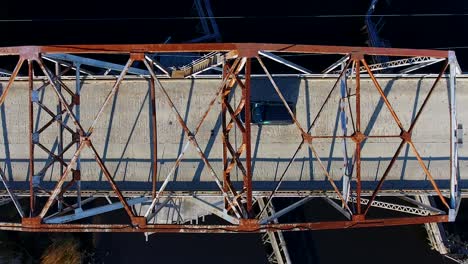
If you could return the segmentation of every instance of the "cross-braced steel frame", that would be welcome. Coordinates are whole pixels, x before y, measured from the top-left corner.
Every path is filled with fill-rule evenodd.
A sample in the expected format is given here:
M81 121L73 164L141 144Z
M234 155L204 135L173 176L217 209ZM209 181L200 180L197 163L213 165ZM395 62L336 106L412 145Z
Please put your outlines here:
M98 45L56 46L29 46L0 48L0 56L20 56L15 68L11 73L0 98L0 106L4 103L24 63L28 65L29 103L29 208L21 206L14 191L10 189L4 173L0 168L2 180L11 200L17 208L21 218L20 222L1 222L0 229L4 230L62 232L253 232L310 230L386 226L454 221L460 201L457 129L455 94L457 63L453 52L447 51L352 47L270 44L226 44ZM121 83L132 68L134 61L144 65L144 70L139 70L137 74L149 80L151 109L152 151L157 154L157 122L156 101L162 100L170 107L188 140L169 173L158 182L157 155L153 157L151 182L148 186L149 196L130 199L119 187L111 175L102 157L95 148L93 133L104 112L118 91ZM251 129L251 78L253 61L257 61L264 74L269 80L291 118L300 135L301 141L273 190L259 193L253 187ZM224 52L221 82L211 100L206 100L207 108L193 131L189 128L160 79L156 69L161 66L148 55L149 53ZM307 128L299 122L265 63L263 57L272 59L304 73L308 70L284 60L273 53L335 54L345 56L325 71L329 72L340 65L339 74L311 124ZM305 146L310 149L332 190L326 201L346 216L347 220L297 223L282 223L278 221L279 217L308 202L312 197L306 197L271 215L264 213L274 197L280 196L280 188L283 178L296 157L299 150ZM186 199L195 199L197 204L229 223L220 225L203 225L174 223L160 224L152 223L151 219L170 201L170 192L165 190L189 147L194 147L219 190L217 192L225 203L220 207L203 200L203 195L187 194ZM421 57L443 62L442 68L410 125L405 127L366 60L366 56L382 56L411 58ZM441 78L445 76L447 69L450 89L449 112L447 116L450 120L450 192L441 191L413 141L412 133ZM81 62L66 63L64 71L58 66L52 70L43 59L50 55L71 54L128 54L128 61L122 68L112 87L88 129L83 126L80 117ZM393 204L376 200L389 173L404 146L409 146L436 194L440 199L442 209L419 203L406 197L414 206ZM361 127L361 74L367 74L399 129L399 135L367 135ZM401 142L373 191L363 193L361 183L361 155L363 142L370 138L399 138ZM83 210L82 206L89 199L82 199L80 164L80 156L84 149L88 149L93 153L95 160L119 201L103 207ZM221 102L222 150L223 171L216 171L197 141L197 134L216 101ZM321 139L340 139L344 142L342 191L338 186L317 152L314 142ZM335 89L340 89L341 99L340 109L341 135L328 135L314 134L313 129ZM91 224L69 223L95 214L114 210L123 207L130 220L130 224ZM54 163L58 163L60 168L59 176L53 189L49 190L41 186L41 179ZM58 128L56 151L41 144L41 133L56 123ZM367 214L373 206L418 216L400 216L389 218L372 218ZM39 99L42 89L52 89L58 101L57 108L52 109ZM34 109L47 113L51 119L44 125L35 129ZM61 80L61 76L71 70L76 72L75 89L71 89ZM39 169L35 163L35 151L45 151L50 159ZM240 170L243 180L242 189L237 189L231 181L231 174L234 169ZM241 144L236 147L231 143L234 127L241 133ZM64 194L71 192L73 186L76 199L76 204L64 199ZM241 99L233 106L230 97L240 88ZM131 207L137 204L147 204L141 215ZM355 149L350 157L346 148L347 142L353 142ZM43 86L35 87L35 78L46 78ZM347 87L347 78L355 78L355 87ZM47 197L46 202L40 207L37 202L37 197ZM70 159L64 159L64 153L74 151ZM155 90L159 90L163 96L157 99ZM350 96L355 97L353 112ZM245 121L240 118L241 112L245 113ZM351 120L352 127L348 127L346 120ZM259 206L258 199L262 199L263 206ZM57 210L53 212L53 204L57 204ZM65 142L65 138L70 138L71 142ZM39 75L34 69L40 69Z

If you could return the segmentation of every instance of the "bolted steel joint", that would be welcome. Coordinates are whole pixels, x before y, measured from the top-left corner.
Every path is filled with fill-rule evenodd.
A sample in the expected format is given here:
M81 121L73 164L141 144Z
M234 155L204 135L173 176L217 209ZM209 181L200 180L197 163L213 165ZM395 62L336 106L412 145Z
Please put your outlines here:
M188 135L189 140L193 141L195 139L195 135L191 132L189 132Z
M411 133L410 133L406 131L402 131L400 135L400 138L406 141L406 142L410 142L411 140Z
M135 61L143 61L145 58L145 53L141 52L134 52L136 53L131 53L130 56L130 58L134 60Z
M19 51L21 58L22 58L26 60L38 60L40 56L39 53L39 47L33 46L27 46L20 50L20 53Z
M256 231L260 229L260 224L258 219L240 219L240 221L239 228L246 231Z
M137 217L131 217L131 221L133 226L138 227L144 227L148 224L147 223L146 217L142 217L141 216Z
M355 52L351 53L350 59L353 60L360 60L364 59L364 54L361 52Z
M22 220L21 224L23 227L27 227L36 228L41 225L42 221L42 218L38 217L23 217Z
M309 143L313 143L312 142L314 138L313 136L307 133L304 133L300 136L302 136L303 140Z
M90 138L86 135L80 135L80 143L82 143L89 146L91 141L90 142Z
M360 143L366 139L366 137L362 132L358 131L354 133L351 137L352 140L356 143Z
M237 53L239 57L251 58L255 58L255 57L259 56L259 50L255 48L245 47L247 48L239 48L237 49Z
M355 214L357 215L352 215L352 220L353 222L357 222L364 221L365 219L365 215L361 214Z

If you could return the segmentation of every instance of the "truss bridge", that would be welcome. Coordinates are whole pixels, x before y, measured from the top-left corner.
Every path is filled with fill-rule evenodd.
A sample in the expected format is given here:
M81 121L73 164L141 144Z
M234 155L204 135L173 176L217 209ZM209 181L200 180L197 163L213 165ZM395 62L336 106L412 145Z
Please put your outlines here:
M2 206L15 206L16 216L1 216L0 229L33 232L143 232L147 235L160 232L265 232L264 239L280 252L277 257L288 258L288 253L278 249L283 239L280 231L293 231L387 226L455 221L461 199L467 192L467 153L463 147L463 124L468 122L467 114L457 110L456 105L466 105L468 80L461 72L454 51L384 48L242 43L217 43L213 44L78 45L0 47L0 124L0 173L3 187L0 193ZM181 56L186 53L200 55L192 63L182 66L165 65L155 59L158 55ZM123 210L129 217L125 223L94 221L94 217L115 210ZM307 219L294 220L285 216L303 208ZM202 221L207 214L220 218L215 224ZM374 56L389 58L384 63L372 64ZM320 211L326 206L335 212L324 217ZM326 62L331 66L319 68Z

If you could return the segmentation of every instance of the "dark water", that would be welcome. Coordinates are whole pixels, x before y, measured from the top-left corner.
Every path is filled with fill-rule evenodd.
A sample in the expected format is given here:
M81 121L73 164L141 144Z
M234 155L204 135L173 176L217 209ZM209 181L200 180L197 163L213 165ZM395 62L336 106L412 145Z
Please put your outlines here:
M422 225L410 226L339 230L310 231L302 232L283 232L288 248L292 263L372 263L453 263L435 251L431 250L428 244L426 232ZM96 259L105 263L129 263L134 261L138 263L150 259L158 263L267 263L265 250L259 234L153 234L146 243L142 234L133 234L105 233L92 235L96 249ZM307 220L337 220L337 212L319 198L308 203L299 209L280 218L280 222L303 222ZM122 223L129 222L125 212L113 212L94 219L95 223L110 221ZM278 210L290 204L293 200L278 200L275 205ZM216 217L206 217L205 224L214 224L219 223ZM460 218L456 225L461 228L466 219Z
M43 44L142 43L162 43L170 36L173 43L183 42L197 36L197 20L185 19L141 19L160 17L178 17L196 15L191 11L192 1L147 1L135 0L122 4L115 1L98 1L84 0L79 2L49 1L38 1L28 4L22 1L10 1L2 2L0 19L36 19L32 22L0 22L2 30L1 46ZM212 1L214 16L248 16L244 19L217 19L223 42L266 42L365 46L367 37L363 32L364 18L321 18L303 17L287 18L279 16L303 16L321 14L365 14L370 1L289 1L285 2L241 0L237 1ZM293 263L450 263L428 247L423 226L398 227L285 233ZM259 235L153 235L147 244L141 234L99 234L94 237L98 256L107 263L262 263L266 261ZM468 24L468 16L420 17L405 16L386 18L380 35L394 47L419 48L453 48L457 53L462 69L468 60L468 35L464 29ZM388 14L435 13L468 13L468 1L429 1L382 1L387 8L379 12ZM467 211L463 206L456 224L449 224L448 229L466 235ZM314 212L311 208L305 207L290 216L298 220ZM320 214L327 215L326 209L321 209ZM106 217L122 217L115 213ZM107 17L111 20L99 20ZM80 19L64 21L73 18Z

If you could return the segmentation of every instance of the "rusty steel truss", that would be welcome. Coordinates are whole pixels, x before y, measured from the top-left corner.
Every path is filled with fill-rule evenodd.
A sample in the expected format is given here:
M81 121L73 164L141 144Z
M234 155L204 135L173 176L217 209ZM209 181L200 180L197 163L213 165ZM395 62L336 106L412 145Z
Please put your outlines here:
M8 79L0 98L0 106L6 101L15 81L19 76L23 65L27 65L27 77L29 81L29 110L23 113L29 115L29 192L10 188L4 172L0 168L0 173L7 192L3 197L12 201L17 209L21 220L17 222L0 222L0 230L39 232L257 232L313 230L387 226L454 221L461 198L458 183L457 129L455 99L457 61L452 51L357 47L271 44L241 44L220 43L212 44L93 45L0 47L0 56L18 58L13 72L5 73ZM297 150L272 191L258 191L253 189L251 126L250 114L245 114L245 122L240 119L241 112L250 113L251 76L253 61L258 63L263 75L268 79L290 115L302 139L296 150L306 147L310 149L332 189L325 200L346 216L346 220L296 223L280 223L279 217L308 202L312 197L306 193L290 191L290 197L302 197L299 201L270 215L267 209L274 197L282 197L280 188L284 175L296 157ZM171 108L188 140L170 172L158 182L157 155L152 160L152 178L145 193L139 197L122 191L111 175L102 156L95 148L93 132L127 74L132 73L150 81L150 94L153 141L150 147L154 153L158 152L156 101L162 100ZM313 122L307 127L299 122L265 63L264 58L275 60L306 75L309 71L280 57L281 53L306 54L336 54L344 57L323 72L327 74L335 70L337 77ZM206 111L193 131L189 128L160 80L171 77L167 69L156 61L149 54L182 53L211 53L217 59L201 57L200 61L217 61L211 67L221 67L222 78L213 98L206 101ZM450 191L441 191L413 142L412 132L440 79L449 78L450 92L449 112L446 117L450 119ZM404 126L372 70L397 67L409 62L410 68L404 73L412 71L421 63L421 67L439 62L443 64L439 73L410 126ZM404 146L410 147L442 205L441 209L419 203L405 196L414 206L394 204L376 200L381 193L381 187ZM80 119L80 100L81 74L88 72L81 68L85 63L64 60L66 54L73 56L84 54L120 54L128 57L125 65L105 64L109 71L118 72L115 82L89 127L84 127ZM166 188L189 146L195 148L217 186L216 196L222 197L224 204L220 207L209 203L196 193L172 194ZM399 138L401 142L373 192L363 192L361 184L361 143L371 137L378 138ZM400 135L366 135L361 127L361 76L368 75L400 131ZM81 191L80 154L85 148L91 151L119 203L110 203L110 207L82 210L82 205L93 197L90 193L85 200ZM151 219L167 204L175 203L170 199L195 199L197 204L226 221L226 224L151 223ZM221 102L223 171L216 171L197 141L197 133L216 102ZM314 140L334 138L355 143L355 150L352 156L344 155L343 187L340 191L314 146ZM341 114L351 121L352 127L342 127L342 135L313 135L312 130L334 90L341 88ZM95 214L91 210L111 211L123 207L129 219L129 224L97 224L69 223ZM57 151L50 149L41 143L40 134L58 123ZM40 178L56 162L60 167L53 190L42 187ZM368 213L372 206L412 214L387 218L369 218ZM41 89L52 89L58 101L57 109L50 109L38 98ZM35 105L50 116L50 121L37 130L33 130ZM366 58L371 56L387 56L396 60L377 65L368 65ZM47 152L51 158L42 168L34 162L37 150ZM242 188L237 188L231 181L232 170L240 171L243 179ZM75 72L76 87L70 88L61 79L68 72ZM235 146L232 142L234 127L242 134L241 143ZM234 106L229 99L236 89L240 89L241 98ZM138 214L132 207L136 204L146 204L145 210ZM25 206L18 200L20 196L29 196L29 205ZM346 87L347 78L355 78L356 87ZM351 111L350 95L355 97L355 111ZM34 80L43 79L43 86L35 87ZM71 159L64 159L65 152L74 152ZM63 67L50 68L50 60ZM144 69L131 68L138 61ZM156 89L162 93L162 98L156 98ZM38 203L39 197L46 197L43 204ZM179 71L175 76L190 77ZM69 202L72 196L76 197L76 202Z

